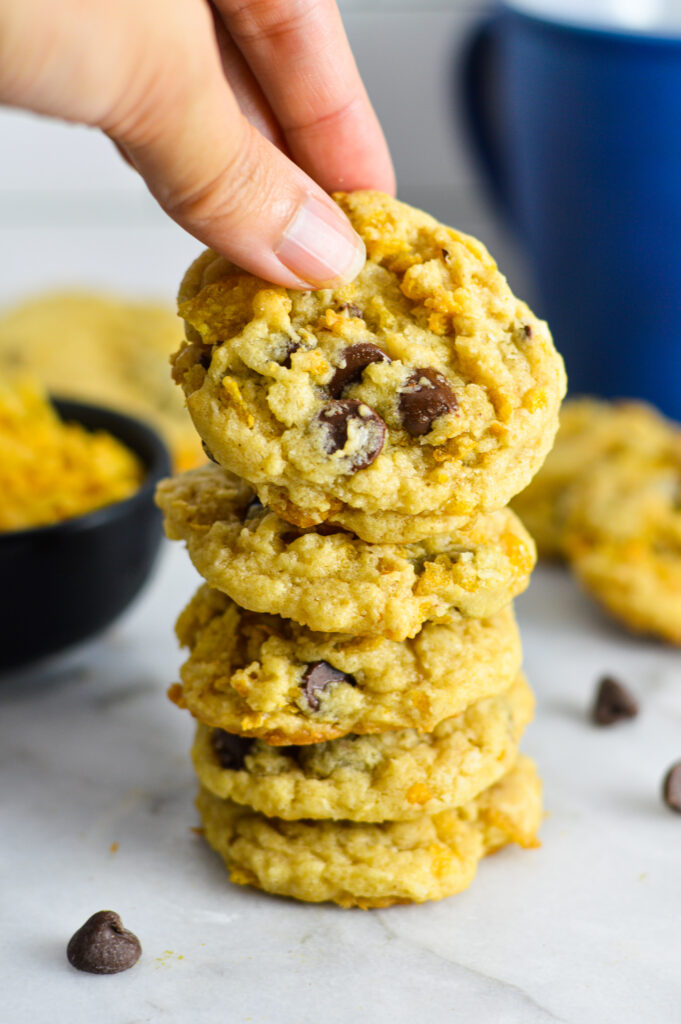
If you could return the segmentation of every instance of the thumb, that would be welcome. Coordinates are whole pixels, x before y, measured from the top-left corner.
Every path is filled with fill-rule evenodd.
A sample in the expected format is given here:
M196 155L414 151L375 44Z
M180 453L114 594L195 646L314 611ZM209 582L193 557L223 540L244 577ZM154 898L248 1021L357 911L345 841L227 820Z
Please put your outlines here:
M364 263L364 246L344 215L318 185L246 121L224 75L210 5L202 0L115 0L59 0L28 0L7 4L0 3L0 101L102 128L136 167L163 208L187 231L241 266L273 282L298 289L350 280Z
M118 117L115 124L103 126L143 177L163 209L188 232L241 267L275 283L294 289L337 285L353 279L365 263L365 246L338 205L306 174L244 118L216 58L215 67L203 68L196 75L186 64L180 80L174 79L171 89L155 89L153 101L138 103L131 115Z

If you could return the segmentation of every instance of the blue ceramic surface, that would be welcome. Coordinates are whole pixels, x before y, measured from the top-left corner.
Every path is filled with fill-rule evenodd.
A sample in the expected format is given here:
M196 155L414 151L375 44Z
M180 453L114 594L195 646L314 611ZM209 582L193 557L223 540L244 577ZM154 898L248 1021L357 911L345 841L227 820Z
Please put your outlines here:
M484 173L499 208L516 233L528 257L538 290L537 313L549 321L557 344L565 357L571 391L646 398L681 420L681 38L569 25L502 6L480 27L470 41L464 68L464 92L468 127Z

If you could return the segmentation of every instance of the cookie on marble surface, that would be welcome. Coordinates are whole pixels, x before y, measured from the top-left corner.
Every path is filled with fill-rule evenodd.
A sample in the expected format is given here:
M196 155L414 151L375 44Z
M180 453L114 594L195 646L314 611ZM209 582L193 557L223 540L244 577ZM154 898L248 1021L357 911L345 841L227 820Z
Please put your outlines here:
M551 446L566 382L561 359L553 347L549 331L512 292L482 244L379 192L359 192L335 196L366 243L368 262L354 281L336 290L287 291L245 273L212 252L204 253L187 272L178 295L188 341L174 357L174 377L184 390L195 425L217 462L253 483L261 500L286 520L303 527L331 518L370 541L414 539L413 517L433 513L464 517L501 508L533 476ZM362 513L346 520L347 509Z
M180 671L182 682L171 687L169 697L207 725L279 745L317 743L353 733L363 734L408 728L430 731L443 719L459 714L474 701L506 691L520 670L522 648L511 606L489 619L462 619L451 625L427 623L414 639L398 642L381 637L355 637L344 634L316 633L280 617L244 611L222 593L203 585L177 620L178 639L192 652Z
M195 567L208 583L250 610L282 615L314 630L366 635L379 634L398 641L416 634L425 620L452 621L462 615L482 618L495 614L527 586L535 560L535 545L516 516L507 509L474 518L466 528L408 545L386 544L372 545L339 528L325 525L302 532L261 505L242 481L213 464L162 482L157 489L157 502L164 512L167 536L185 540Z
M362 821L407 820L464 804L497 781L516 761L519 739L533 715L534 701L531 689L521 674L507 692L475 702L460 715L439 723L431 733L420 733L412 729L362 736L355 734L320 744L279 747L198 724L192 755L195 769L202 786L217 796L243 804L270 817L292 820L305 818Z
M378 908L396 904L440 899L461 891L471 884L481 857L512 842L528 848L538 845L536 836L541 820L541 784L532 761L521 755L512 769L497 783L461 807L407 821L371 824L343 821L287 821L268 817L201 789L197 804L207 842L225 861L232 882L251 885L276 894L313 902L332 901L344 907Z
M657 458L657 453L669 444L670 424L651 407L641 402L626 401L610 402L587 397L567 400L560 411L560 427L553 447L542 467L526 489L513 499L512 507L520 516L534 538L542 557L555 558L564 557L565 530L575 486L579 484L592 473L608 472L608 462L628 452L643 460Z
M571 566L584 586L607 610L633 630L656 635L676 644L681 644L681 432L667 426L666 434L654 450L643 453L635 447L625 447L574 487L565 529L564 547Z

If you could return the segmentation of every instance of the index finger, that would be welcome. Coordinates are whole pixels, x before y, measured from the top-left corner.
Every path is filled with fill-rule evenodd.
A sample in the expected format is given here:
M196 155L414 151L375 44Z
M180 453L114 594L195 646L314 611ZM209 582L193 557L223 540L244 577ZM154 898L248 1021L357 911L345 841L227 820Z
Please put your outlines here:
M396 182L386 142L354 61L335 0L214 0L232 37L248 62L279 122L294 160L326 190L372 188L394 193Z

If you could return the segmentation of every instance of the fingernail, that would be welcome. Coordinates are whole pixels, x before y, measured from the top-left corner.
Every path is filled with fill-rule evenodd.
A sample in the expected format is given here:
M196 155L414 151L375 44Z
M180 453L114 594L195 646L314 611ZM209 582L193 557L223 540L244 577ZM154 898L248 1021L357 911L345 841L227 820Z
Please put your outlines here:
M345 283L355 278L365 264L366 254L364 243L340 209L330 206L309 195L295 212L274 251L277 257L286 268L316 288L335 286Z

